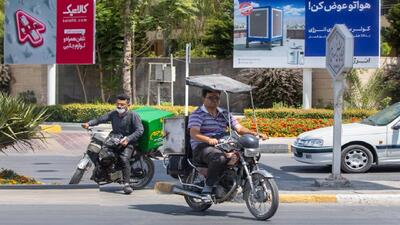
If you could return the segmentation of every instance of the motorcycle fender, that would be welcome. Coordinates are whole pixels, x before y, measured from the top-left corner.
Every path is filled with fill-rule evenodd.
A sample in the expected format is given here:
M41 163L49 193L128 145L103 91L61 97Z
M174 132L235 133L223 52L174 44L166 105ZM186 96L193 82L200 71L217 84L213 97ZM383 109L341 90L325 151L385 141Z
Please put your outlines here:
M90 160L89 156L86 154L85 154L83 158L79 161L77 168L78 166L78 168L84 170L82 169L86 169L87 165L89 164Z
M259 174L265 177L270 178L274 178L274 176L270 173L265 170L256 170L252 172L251 171L251 175L255 174Z

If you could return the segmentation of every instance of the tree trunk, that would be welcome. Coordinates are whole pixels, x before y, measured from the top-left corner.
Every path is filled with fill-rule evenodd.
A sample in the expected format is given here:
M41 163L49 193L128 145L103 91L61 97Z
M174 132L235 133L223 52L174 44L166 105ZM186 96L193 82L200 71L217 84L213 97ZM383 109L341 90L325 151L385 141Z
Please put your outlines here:
M78 74L78 78L79 78L82 89L84 96L85 103L89 103L88 102L86 91L86 88L84 82L84 76L86 75L82 74L82 73L80 69L80 66L78 65L76 65L77 72Z
M102 65L102 60L100 52L98 46L96 49L98 60L99 72L100 86L100 90L102 102L105 102L105 97L103 84L104 76L104 69Z
M137 104L136 87L136 62L135 45L135 23L132 23L132 31L131 29L132 35L132 50L131 48L132 54L131 64L132 74L131 81L132 79L132 102L133 104Z
M131 74L131 69L132 47L132 43L131 10L131 0L127 0L125 1L124 10L124 49L123 70L123 90L126 95L131 96L132 96Z

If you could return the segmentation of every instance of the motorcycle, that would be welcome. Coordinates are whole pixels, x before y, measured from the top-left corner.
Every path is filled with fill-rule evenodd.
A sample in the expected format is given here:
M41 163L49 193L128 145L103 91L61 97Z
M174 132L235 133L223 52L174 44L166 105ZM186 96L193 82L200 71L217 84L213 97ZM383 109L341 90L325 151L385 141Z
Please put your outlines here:
M123 180L122 171L122 164L118 156L114 151L118 151L120 146L119 144L123 137L116 135L108 135L108 132L104 132L100 131L94 132L90 126L88 130L91 140L86 151L80 160L74 173L70 180L69 184L79 184L84 174L93 166L94 162L98 161L98 165L94 169L91 179L95 181L98 185L103 185L111 183L118 183L122 184ZM155 158L156 157L154 153L143 153L139 150L135 150L130 159L131 173L130 184L133 189L142 189L151 181L154 175L154 164L151 158ZM109 149L113 149L113 152L101 147L104 145Z
M261 169L258 162L261 156L258 138L248 134L240 136L231 129L230 119L229 121L229 135L220 138L218 144L214 146L224 152L228 159L227 168L214 186L214 190L211 199L201 194L207 177L208 170L207 165L198 164L191 157L190 139L187 127L187 117L185 118L169 118L164 120L164 154L166 155L164 162L168 174L173 177L179 179L180 185L174 185L169 192L183 196L189 207L196 211L205 211L213 205L232 200L241 193L248 209L255 218L259 220L266 220L272 217L277 211L279 204L279 193L277 185L272 174L265 170ZM241 93L245 91L251 91L251 87L227 77L221 75L217 76L213 75L211 76L196 76L187 78L187 84L191 85L225 92L227 97L228 113L229 116L229 101L228 92L233 93ZM184 127L181 131L176 127ZM179 143L185 143L183 146Z

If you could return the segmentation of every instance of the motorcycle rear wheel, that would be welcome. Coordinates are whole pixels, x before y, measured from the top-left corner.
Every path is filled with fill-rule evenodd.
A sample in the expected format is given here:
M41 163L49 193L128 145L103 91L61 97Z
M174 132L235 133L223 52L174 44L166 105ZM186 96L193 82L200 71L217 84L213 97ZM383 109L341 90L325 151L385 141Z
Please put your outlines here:
M187 196L184 196L184 198L186 202L189 206L191 208L195 211L200 212L204 211L211 207L212 203L206 203L199 199ZM191 184L197 184L203 182L204 184L205 180L204 177L200 177L197 171L192 171L187 177L187 178L185 181L186 183ZM186 186L186 188L192 191L194 191L195 188L189 187Z
M257 173L252 175L252 179L254 187L256 191L253 194L249 184L247 184L246 190L244 194L244 198L246 205L248 209L254 217L258 220L266 220L272 217L276 212L278 208L279 204L279 197L278 188L274 180ZM264 208L264 210L261 209Z

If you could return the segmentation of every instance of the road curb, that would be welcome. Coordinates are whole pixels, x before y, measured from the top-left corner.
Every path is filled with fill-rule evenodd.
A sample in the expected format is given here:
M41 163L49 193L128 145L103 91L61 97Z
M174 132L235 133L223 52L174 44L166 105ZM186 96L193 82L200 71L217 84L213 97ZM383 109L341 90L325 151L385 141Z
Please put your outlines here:
M83 184L65 185L47 184L39 185L41 184L37 185L0 185L0 190L44 190L59 189L63 190L74 189L93 189L98 188L100 187L96 184Z
M400 204L400 194L369 193L361 194L357 193L351 194L335 194L329 193L325 194L311 193L280 193L279 198L281 203L301 203L305 204L309 203L314 204L325 204L329 203L336 204ZM155 192L161 194L171 194L172 188L177 183L163 182L156 182L154 189ZM239 196L238 198L234 198L232 202L237 203L243 203L243 199Z
M62 132L62 128L61 126L57 124L47 125L45 124L41 124L43 125L39 125L42 131L48 133L55 133L57 134Z
M280 202L283 203L339 203L337 196L338 195L332 194L280 194ZM155 192L159 193L160 194L171 194L172 188L176 184L168 182L156 182L154 188ZM236 202L244 202L240 199L233 201ZM345 199L344 197L341 199Z

